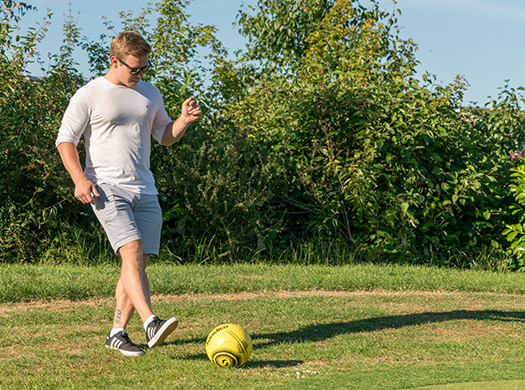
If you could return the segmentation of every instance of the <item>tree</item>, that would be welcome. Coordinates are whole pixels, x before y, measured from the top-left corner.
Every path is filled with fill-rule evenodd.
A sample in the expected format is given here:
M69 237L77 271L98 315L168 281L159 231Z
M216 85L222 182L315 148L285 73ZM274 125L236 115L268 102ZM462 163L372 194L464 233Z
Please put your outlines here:
M502 127L487 128L476 113L469 112L460 104L464 83L461 77L446 87L438 86L428 74L422 83L415 78L415 42L400 39L395 15L382 10L375 1L367 9L355 1L338 0L331 2L310 2L310 14L319 17L300 31L290 30L279 40L281 29L286 23L305 2L299 1L283 2L290 12L286 13L277 2L260 1L257 16L241 15L242 32L259 40L250 43L246 58L260 60L264 65L248 96L228 111L241 130L245 131L262 158L272 165L272 185L275 196L269 204L284 215L282 235L288 237L289 242L309 240L342 240L365 256L417 261L439 261L464 264L474 261L480 254L498 250L499 244L492 239L501 233L503 222L490 217L502 212L507 201L505 187L496 183L508 173L507 152L514 146ZM502 142L497 149L491 148L489 139L499 138Z

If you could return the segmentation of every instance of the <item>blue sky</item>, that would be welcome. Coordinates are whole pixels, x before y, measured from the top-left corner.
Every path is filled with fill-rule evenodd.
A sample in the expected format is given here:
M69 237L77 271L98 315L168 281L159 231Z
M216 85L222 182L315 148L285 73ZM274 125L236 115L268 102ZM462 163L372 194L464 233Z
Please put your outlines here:
M418 69L419 76L427 71L435 75L441 84L451 83L457 74L465 76L470 85L465 94L464 103L482 105L490 101L490 97L495 97L508 79L511 87L525 86L525 59L523 42L525 35L525 0L398 0L395 6L403 11L399 19L402 38L411 38L420 46L417 56L421 63ZM243 46L244 42L232 25L241 5L257 4L257 0L193 0L188 10L193 23L213 24L219 28L218 38L232 51ZM118 11L132 9L139 10L148 2L135 0L71 0L72 14L78 18L78 24L84 34L95 40L103 29L101 16L105 15L118 26ZM67 0L25 0L38 7L38 12L32 12L24 17L24 26L31 25L42 18L48 8L54 13L50 30L47 37L38 48L45 56L47 52L56 53L61 43L63 19L69 8ZM87 58L79 54L79 69L87 73ZM380 6L391 10L394 6L392 0L379 0ZM34 67L36 74L39 67Z
M465 95L464 104L476 100L480 106L491 100L487 97L496 97L508 79L511 87L525 86L525 59L523 42L525 35L525 1L521 0L399 0L397 6L403 11L398 23L402 26L402 37L412 37L419 46L418 59L422 62L418 69L421 73L428 71L438 76L438 80L445 84L451 83L457 74L465 76L470 85ZM388 4L388 1L381 1L381 4Z

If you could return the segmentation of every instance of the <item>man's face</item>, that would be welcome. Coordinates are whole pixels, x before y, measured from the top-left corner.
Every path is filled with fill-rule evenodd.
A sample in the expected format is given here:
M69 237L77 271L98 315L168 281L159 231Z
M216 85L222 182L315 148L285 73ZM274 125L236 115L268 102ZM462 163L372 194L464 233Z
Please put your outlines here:
M135 87L143 77L144 71L141 70L137 73L133 75L132 73L132 69L141 68L148 66L148 55L145 55L138 58L132 55L128 55L123 58L119 59L113 56L114 61L116 61L117 71L117 75L120 86L121 85L129 87Z

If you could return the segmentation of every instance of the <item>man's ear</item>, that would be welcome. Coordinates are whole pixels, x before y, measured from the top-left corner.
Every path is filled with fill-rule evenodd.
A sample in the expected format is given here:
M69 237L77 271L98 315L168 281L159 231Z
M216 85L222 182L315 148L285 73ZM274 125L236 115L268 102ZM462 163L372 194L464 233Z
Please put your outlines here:
M111 56L110 59L110 66L116 65L118 61L116 57L117 56Z

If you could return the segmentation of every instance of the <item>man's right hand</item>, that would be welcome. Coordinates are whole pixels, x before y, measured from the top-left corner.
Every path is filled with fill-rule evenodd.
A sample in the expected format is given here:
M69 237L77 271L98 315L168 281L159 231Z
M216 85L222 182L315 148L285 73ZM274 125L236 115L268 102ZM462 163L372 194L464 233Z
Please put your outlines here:
M58 145L58 148L61 158L66 169L69 173L75 185L75 189L74 196L80 201L85 204L89 203L96 204L94 197L98 197L100 196L94 184L85 177L80 162L78 152L75 145L69 142L63 142Z
M75 185L75 189L74 196L80 201L85 204L89 203L94 204L96 203L94 198L97 197L97 199L100 195L97 190L95 185L89 180L85 179Z

